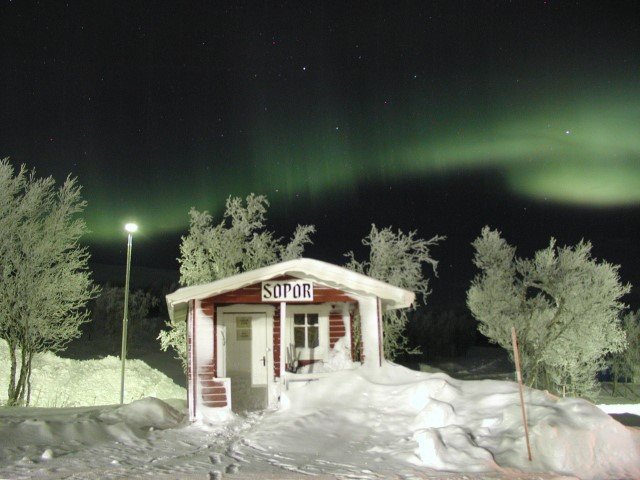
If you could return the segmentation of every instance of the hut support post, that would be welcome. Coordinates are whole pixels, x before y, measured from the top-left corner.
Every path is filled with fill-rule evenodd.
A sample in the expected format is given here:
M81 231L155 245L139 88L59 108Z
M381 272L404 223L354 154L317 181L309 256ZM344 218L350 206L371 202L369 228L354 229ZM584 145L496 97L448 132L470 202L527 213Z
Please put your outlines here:
M286 305L286 302L281 302L280 305L280 363L280 369L279 374L281 383L284 379L285 367L286 359L285 336Z

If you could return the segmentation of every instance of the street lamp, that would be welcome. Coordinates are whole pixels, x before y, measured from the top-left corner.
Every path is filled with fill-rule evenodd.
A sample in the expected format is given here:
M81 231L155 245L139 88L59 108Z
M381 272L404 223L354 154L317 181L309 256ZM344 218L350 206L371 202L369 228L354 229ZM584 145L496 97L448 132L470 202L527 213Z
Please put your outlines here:
M121 359L121 381L120 404L124 404L124 391L125 369L125 363L127 348L127 334L128 312L129 289L130 269L132 245L132 234L138 230L137 224L133 223L127 223L124 228L128 232L127 253L126 273L124 299L124 306L123 321L122 336Z

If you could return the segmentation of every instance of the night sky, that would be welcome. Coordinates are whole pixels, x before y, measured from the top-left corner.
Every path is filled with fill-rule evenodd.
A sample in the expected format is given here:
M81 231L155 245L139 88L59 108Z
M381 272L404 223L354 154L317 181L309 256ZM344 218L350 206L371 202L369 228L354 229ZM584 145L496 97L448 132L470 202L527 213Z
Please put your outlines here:
M306 256L342 263L344 252L357 248L372 224L417 230L420 236L446 235L449 239L431 253L440 261L440 277L432 282L434 302L462 301L473 272L471 243L486 223L501 230L522 256L546 246L551 235L564 245L586 238L594 242L594 255L622 265L622 279L640 285L640 9L637 2L505 1L325 2L177 2L173 1L29 2L1 0L0 155L62 181L70 173L78 177L89 205L85 215L92 233L87 239L95 261L119 265L125 262L125 222L134 220L141 226L134 242L134 265L175 269L180 235L186 232L190 206L219 215L228 195L266 194L271 202L269 222L280 235L289 236L297 223L315 223L319 230Z

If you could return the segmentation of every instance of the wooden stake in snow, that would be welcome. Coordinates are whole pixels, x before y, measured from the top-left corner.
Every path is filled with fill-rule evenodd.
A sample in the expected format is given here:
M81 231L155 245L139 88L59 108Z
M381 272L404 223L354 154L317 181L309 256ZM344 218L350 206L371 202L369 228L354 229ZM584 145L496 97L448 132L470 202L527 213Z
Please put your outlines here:
M516 373L519 386L519 390L521 407L523 420L528 457L529 461L532 461L532 457L530 444L529 439L528 425L524 401L522 376L521 373L518 345L515 327L512 326L511 330L512 338L512 342L514 353L514 358L516 369Z

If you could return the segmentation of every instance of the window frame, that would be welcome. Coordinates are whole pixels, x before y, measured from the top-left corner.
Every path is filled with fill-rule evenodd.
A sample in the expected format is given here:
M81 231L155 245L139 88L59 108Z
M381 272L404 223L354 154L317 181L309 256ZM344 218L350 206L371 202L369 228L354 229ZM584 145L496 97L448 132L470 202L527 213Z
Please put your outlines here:
M320 342L319 335L320 330L319 315L313 311L308 313L295 313L293 316L294 320L293 325L293 339L294 347L298 340L297 333L300 329L303 333L303 346L298 348L317 348ZM315 338L315 347L309 347L311 336L310 334L313 328L316 332ZM300 317L303 323L299 324L295 321ZM315 317L315 321L313 324L311 317Z
M314 348L302 347L296 348L296 354L299 354L298 360L321 360L325 361L328 359L329 341L329 314L331 306L324 304L294 305L287 304L286 323L286 339L285 346L295 345L294 326L294 318L295 314L318 314L318 346ZM306 318L304 323L307 324ZM308 337L304 337L308 340Z

